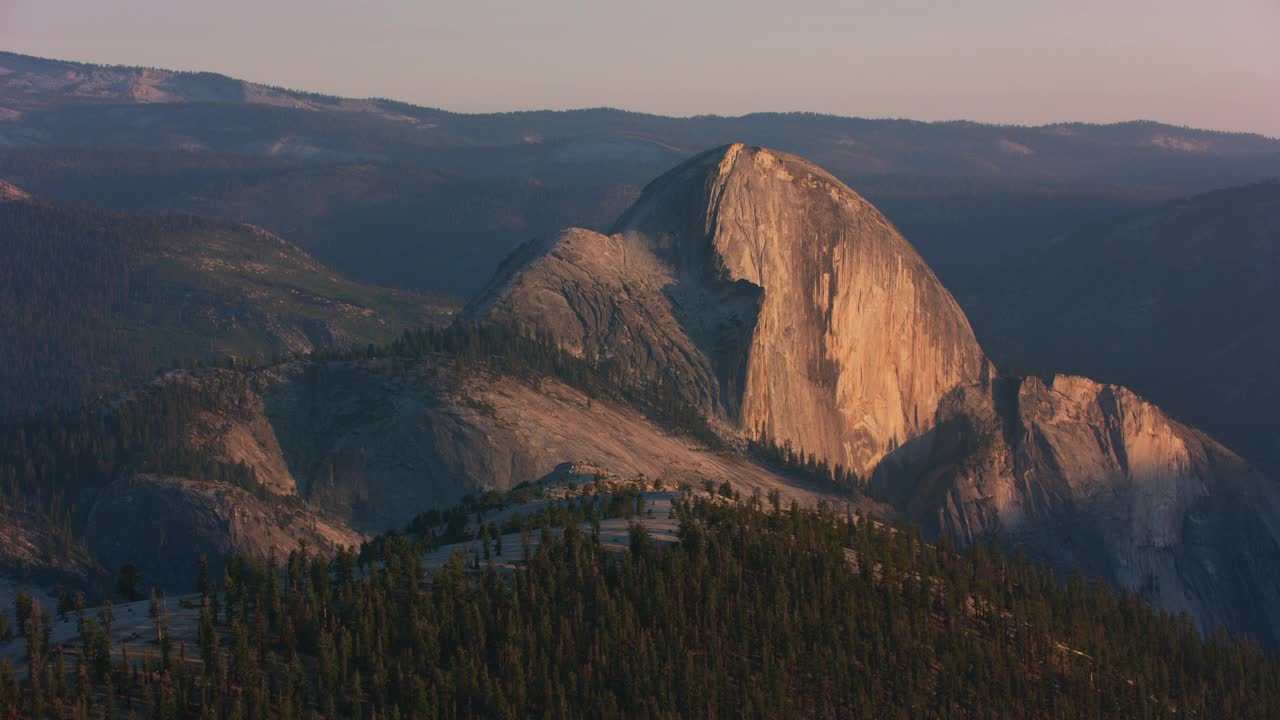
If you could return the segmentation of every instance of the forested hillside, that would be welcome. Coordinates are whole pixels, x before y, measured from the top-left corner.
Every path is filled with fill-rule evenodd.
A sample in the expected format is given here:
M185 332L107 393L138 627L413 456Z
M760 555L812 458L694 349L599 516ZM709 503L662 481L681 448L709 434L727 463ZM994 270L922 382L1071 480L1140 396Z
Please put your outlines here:
M247 378L227 372L198 383L158 383L86 409L42 412L28 417L0 418L0 521L12 534L0 552L0 570L23 574L65 570L62 581L73 587L101 589L120 568L101 562L101 548L85 544L93 510L127 494L133 481L145 477L191 478L208 488L222 488L224 493L244 493L240 513L249 512L248 504L263 505L281 522L292 516L310 516L303 503L287 489L270 487L257 477L254 468L230 458L206 437L215 431L217 418L239 415L250 396ZM203 540L201 531L190 525L173 528L182 534L163 545L171 552L192 552ZM171 581L155 576L150 580L163 587Z
M444 307L425 296L360 285L336 275L287 242L260 229L180 215L141 214L62 207L28 199L0 203L0 335L6 339L0 346L0 411L8 413L48 405L76 405L113 386L130 386L161 369L226 355L244 358L308 352L315 348L342 348L389 340L407 328L433 323L443 317Z
M1251 647L1217 636L1203 640L1188 621L1157 614L1138 601L1074 577L1065 586L1025 560L1006 560L981 545L963 556L922 542L917 533L831 512L686 492L673 507L681 528L676 544L655 544L641 522L633 522L627 552L612 552L592 528L569 524L561 533L546 520L526 523L524 533L541 535L535 549L497 548L498 556L519 558L515 572L496 570L485 538L488 569L458 554L438 572L424 573L422 546L395 535L382 542L376 561L345 551L332 560L298 551L280 566L234 559L220 578L199 573L196 630L171 624L167 601L152 599L151 631L126 643L112 642L113 610L79 611L80 635L57 647L49 643L53 612L20 599L12 644L26 643L26 662L0 664L0 711L34 716L194 718L555 717L833 717L1022 718L1105 717L1177 718L1272 717L1280 710L1280 665Z
M351 513L351 495L362 495L362 503L395 505L393 517L409 517L466 493L469 482L496 483L480 458L465 457L483 450L462 445L461 434L477 432L452 417L469 403L484 417L495 412L480 399L448 400L467 374L539 386L563 384L588 398L642 409L656 425L698 446L726 447L705 418L666 385L636 385L622 366L600 366L572 356L548 341L525 337L501 326L457 325L406 332L392 343L355 350L319 350L308 360L255 366L223 359L219 367L172 372L140 387L79 408L0 417L0 520L17 533L0 551L0 570L37 571L88 563L97 572L115 573L124 562L157 571L151 581L165 589L191 572L188 566L174 573L171 561L208 543L225 550L253 540L242 528L181 526L179 508L201 504L190 493L217 492L243 498L293 536L311 537L314 524L334 513ZM114 517L139 500L138 486L150 496L157 478L182 479L187 497L154 532L175 537L146 551L146 557L121 557L116 536L134 531L129 520ZM424 408L426 416L442 415L451 446L422 457L402 448L385 458L361 432L368 421L382 434L409 433L417 443L433 432L420 426L422 413L392 420L407 427L387 426L348 405L367 405L369 414L419 394L442 398ZM367 399L336 401L340 427L320 430L316 405L354 375L354 394ZM328 453L341 448L343 433L353 433L358 446L353 469ZM287 415L270 393L274 382L303 401ZM292 440L308 446L318 443L321 462L280 448ZM398 475L373 478L374 492L366 484L370 467L396 467ZM104 582L91 573L70 581L89 588ZM349 471L361 483L344 495L339 487ZM449 453L465 456L456 468L435 456ZM409 496L400 483L424 485L424 490ZM323 467L320 479L307 475L309 464ZM529 467L506 468L528 480ZM383 488L393 500L380 500L376 488ZM503 436L482 441L503 444ZM393 526L380 521L377 532Z

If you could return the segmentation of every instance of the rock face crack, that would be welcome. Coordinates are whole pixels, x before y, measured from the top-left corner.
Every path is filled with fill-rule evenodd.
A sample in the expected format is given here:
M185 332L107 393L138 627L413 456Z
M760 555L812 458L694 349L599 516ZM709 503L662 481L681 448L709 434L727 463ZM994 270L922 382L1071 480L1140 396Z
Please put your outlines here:
M911 247L870 204L825 172L794 156L737 145L696 157L650 184L640 199L617 223L612 232L647 246L679 271L676 289L668 293L680 299L675 317L714 369L727 417L744 435L761 432L867 476L890 447L929 431L939 399L956 385L977 382L986 361L960 309ZM759 288L755 298L726 290L742 281Z

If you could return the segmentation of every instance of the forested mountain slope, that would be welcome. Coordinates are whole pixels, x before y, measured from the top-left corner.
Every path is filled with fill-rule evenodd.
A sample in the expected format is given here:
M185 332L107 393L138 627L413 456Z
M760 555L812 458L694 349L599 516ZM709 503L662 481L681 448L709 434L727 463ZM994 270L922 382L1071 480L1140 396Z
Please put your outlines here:
M977 548L964 556L921 542L918 534L839 514L686 491L674 504L679 541L657 544L644 527L652 504L639 489L583 499L592 523L555 522L546 514L516 523L526 536L541 535L536 545L492 549L486 529L481 535L487 562L460 554L424 577L423 544L415 535L386 537L370 554L339 553L333 560L298 551L281 564L236 558L221 577L202 575L183 604L153 602L152 618L139 617L145 602L81 616L79 633L67 622L55 650L43 630L55 622L50 609L23 604L28 662L13 662L25 640L0 641L0 709L37 715L107 707L109 712L148 711L159 717L486 717L838 717L1013 718L1116 717L1172 718L1269 717L1277 713L1280 673L1276 660L1223 637L1201 638L1188 622L1146 609L1136 598L1087 584L1078 576L1064 586L1040 568ZM633 518L629 540L620 550L593 530L603 512Z
M44 202L13 188L0 206L0 333L6 340L0 347L0 410L7 413L48 405L75 405L109 388L134 384L160 369L217 357L263 357L385 342L407 329L445 320L447 307L423 295L356 284L329 270L286 241L259 228L179 215L140 214L66 207Z
M188 582L192 566L182 560L205 553L217 564L227 553L282 555L303 540L322 553L360 542L363 534L402 528L421 512L452 506L464 498L553 477L579 474L665 481L669 486L727 482L745 494L774 492L809 506L838 492L842 502L870 511L875 505L823 480L768 465L721 442L702 417L674 394L624 390L611 371L568 355L550 343L529 340L504 329L462 327L414 332L387 346L337 355L321 352L309 359L247 367L174 371L128 393L76 411L12 418L0 425L0 510L26 519L24 537L41 552L26 554L20 541L1 549L0 565L26 572L54 569L81 557L110 575L129 563L162 588Z

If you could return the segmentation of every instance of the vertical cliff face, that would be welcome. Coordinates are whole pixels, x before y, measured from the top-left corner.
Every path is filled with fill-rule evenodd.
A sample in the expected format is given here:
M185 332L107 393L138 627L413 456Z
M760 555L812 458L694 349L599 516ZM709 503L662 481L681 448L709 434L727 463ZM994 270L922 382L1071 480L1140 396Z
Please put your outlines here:
M894 451L878 466L874 481L881 493L933 534L947 536L962 547L990 539L1021 549L1065 574L1075 569L1137 594L1158 608L1188 614L1208 632L1221 625L1253 636L1272 648L1280 644L1280 487L1212 439L1167 417L1160 409L1123 387L1062 375L1051 378L1001 378L988 394L975 387L962 388L944 400L934 430Z
M573 351L599 359L625 359L638 381L674 380L687 396L749 437L762 433L871 478L878 493L933 535L948 537L961 546L993 539L1022 549L1064 571L1077 568L1139 594L1161 609L1188 613L1208 630L1221 623L1280 647L1280 502L1280 490L1230 451L1122 387L1064 375L1046 379L999 376L986 358L961 310L912 247L873 206L823 171L790 155L736 145L697 156L654 181L615 226L611 237L575 230L521 250L469 310L472 318L507 321L557 338Z
M621 238L642 242L670 264L678 281L668 290L678 319L716 368L723 408L745 434L766 434L866 474L887 451L930 430L941 399L956 386L986 382L988 365L960 308L911 246L874 206L824 171L794 156L735 144L698 156L653 182L613 229ZM753 304L722 302L736 288L753 288L759 301Z
M596 359L620 360L642 380L676 382L689 400L727 418L744 436L764 434L866 475L887 451L931 430L941 398L958 386L985 383L989 367L961 310L912 247L873 206L826 172L794 156L735 144L695 157L650 184L636 204L617 223L611 238L577 228L518 250L467 311L471 318L500 320L553 336L571 350Z
M185 478L144 474L127 476L106 487L91 509L84 532L84 542L105 567L115 569L129 562L137 565L149 583L190 588L196 577L196 558L204 554L216 564L230 554L265 558L273 554L278 560L304 544L314 551L330 554L339 548L358 546L366 537L301 505L284 510L272 501L227 484Z
M1030 378L1020 388L1014 472L1027 489L1000 512L1007 537L1062 568L1084 567L1172 612L1186 612L1208 630L1220 624L1248 632L1273 647L1280 643L1280 531L1280 488L1205 434L1170 419L1158 408L1127 389L1078 377L1056 376L1050 383Z

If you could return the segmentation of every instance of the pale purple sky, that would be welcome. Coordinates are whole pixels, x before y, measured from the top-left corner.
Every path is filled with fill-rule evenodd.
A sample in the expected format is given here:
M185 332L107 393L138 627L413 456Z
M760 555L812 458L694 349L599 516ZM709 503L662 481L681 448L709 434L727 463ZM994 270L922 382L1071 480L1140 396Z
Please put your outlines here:
M1106 122L1137 119L1280 136L1280 0L786 0L452 0L0 0L0 49L65 59L213 71L249 80L345 96L381 96L463 112L605 106L676 115L803 109L845 115L1037 124L1060 121Z

